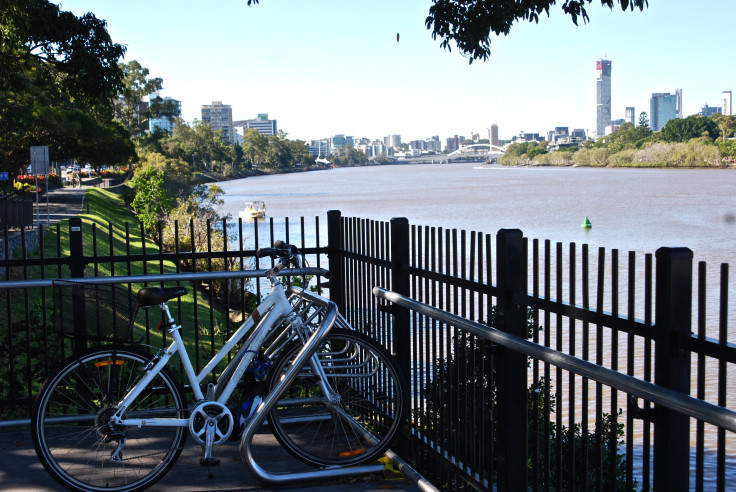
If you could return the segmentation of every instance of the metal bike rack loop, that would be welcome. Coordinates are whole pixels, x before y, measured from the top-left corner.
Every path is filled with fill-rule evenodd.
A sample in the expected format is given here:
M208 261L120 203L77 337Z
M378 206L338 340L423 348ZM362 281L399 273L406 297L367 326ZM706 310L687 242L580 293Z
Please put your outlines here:
M333 478L380 472L384 469L384 464L375 464L352 466L340 466L318 469L313 471L289 473L276 473L267 471L256 463L252 450L252 441L257 429L263 424L267 416L276 405L279 399L296 377L298 373L314 353L319 345L336 322L338 316L336 303L312 295L306 291L298 294L311 302L322 305L325 309L325 315L319 327L310 337L297 356L291 368L286 372L284 377L267 396L246 425L240 443L239 448L241 459L251 474L263 482L272 485L278 485Z

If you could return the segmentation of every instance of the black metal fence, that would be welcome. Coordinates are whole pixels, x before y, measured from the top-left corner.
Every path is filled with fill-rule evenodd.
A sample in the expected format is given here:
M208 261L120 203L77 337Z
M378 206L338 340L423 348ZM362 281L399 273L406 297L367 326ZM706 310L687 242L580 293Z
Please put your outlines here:
M8 229L13 229L23 227L31 227L33 224L33 198L24 196L15 196L5 195L0 197L0 231L4 231Z
M500 490L650 490L725 490L736 482L736 434L721 428L569 371L498 347L455 326L400 307L383 305L371 292L376 285L465 318L491 326L577 358L730 409L730 421L736 425L733 379L736 375L736 345L729 343L728 264L719 265L715 279L708 278L706 264L698 262L696 278L690 250L666 247L640 258L632 251L622 263L618 250L591 252L587 246L526 240L520 231L499 231L498 235L410 225L404 218L387 223L332 215L330 220L340 223L341 236L330 237L331 249L338 243L342 264L329 267L342 281L340 297L333 297L354 326L362 328L392 344L412 381L412 416L405 448L400 452L442 490L487 489L497 485Z
M173 252L162 252L156 243L130 244L131 227L118 231L72 221L68 230L52 229L57 252L50 257L42 232L38 255L0 259L4 282L28 279L110 275L155 274L261 267L253 257L255 249L282 238L305 249L315 267L329 260L329 295L355 328L383 341L395 353L411 381L411 415L397 452L441 489L564 490L688 490L725 490L736 481L736 433L603 383L581 376L559 365L504 348L454 325L376 298L371 289L378 286L580 359L731 410L735 409L733 385L736 368L736 346L729 342L728 265L721 265L713 278L706 264L693 265L689 250L660 249L655 256L629 253L622 262L618 252L523 238L521 231L499 231L498 235L409 225L405 218L386 222L341 217L340 212L329 212L326 229L318 219L210 225L209 230L225 231L230 239L223 248L194 251L194 239L177 242ZM52 336L47 290L29 283L22 289L0 289L0 328L2 359L9 361L0 380L0 417L5 423L25 420L35 391L52 364L74 348ZM237 312L247 311L244 289L260 296L260 284L239 282L217 285L214 281L192 282L196 336L195 349L206 355L238 326ZM146 344L159 347L168 341L155 330L156 320L146 320ZM80 230L91 226L93 244L82 245ZM122 249L113 247L113 235L124 238ZM62 251L68 233L73 252Z

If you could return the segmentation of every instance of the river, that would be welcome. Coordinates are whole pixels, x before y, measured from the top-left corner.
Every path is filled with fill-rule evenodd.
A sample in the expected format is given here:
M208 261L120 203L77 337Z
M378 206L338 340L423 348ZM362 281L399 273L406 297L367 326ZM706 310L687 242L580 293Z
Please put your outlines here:
M220 183L226 194L222 214L230 213L235 221L246 200L266 201L268 217L325 218L327 210L340 210L344 216L389 220L394 217L406 217L411 224L436 226L494 233L502 228L520 228L526 237L556 242L586 244L593 248L617 249L622 252L653 253L661 246L683 246L693 250L695 262L704 261L708 264L708 278L715 281L721 263L733 263L736 240L736 170L697 170L580 168L566 167L510 167L464 163L447 164L401 165L338 169L256 177ZM736 301L731 304L731 334L736 327ZM587 229L579 227L587 216L594 227ZM730 298L736 300L736 283L731 281Z
M707 169L636 169L552 167L507 167L474 163L455 163L346 168L300 173L262 176L220 183L226 194L222 214L230 213L235 221L246 200L264 200L269 217L297 219L302 216L313 222L315 217L325 218L327 210L340 210L344 216L381 220L404 216L413 224L494 233L502 228L518 228L530 239L550 240L554 242L587 244L592 248L619 249L623 265L626 251L634 251L640 257L662 246L683 246L693 250L695 262L706 261L709 284L716 285L720 263L734 263L734 247L736 243L736 171ZM729 341L736 342L736 283L732 279L729 288ZM708 292L709 336L717 336L717 289ZM736 477L736 460L729 458L729 477ZM736 392L731 391L727 403L728 408L736 408ZM728 381L736 381L736 368L730 366ZM593 228L580 228L585 216L589 218ZM734 435L729 435L729 449L733 452ZM708 401L716 401L715 396L706 394Z

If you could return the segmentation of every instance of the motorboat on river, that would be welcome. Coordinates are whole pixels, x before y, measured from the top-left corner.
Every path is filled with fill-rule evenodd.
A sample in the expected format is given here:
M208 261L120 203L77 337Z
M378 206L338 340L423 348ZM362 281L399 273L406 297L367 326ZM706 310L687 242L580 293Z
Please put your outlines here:
M265 203L262 201L254 201L246 203L246 204L243 210L239 211L239 217L242 219L247 220L265 217L266 207Z

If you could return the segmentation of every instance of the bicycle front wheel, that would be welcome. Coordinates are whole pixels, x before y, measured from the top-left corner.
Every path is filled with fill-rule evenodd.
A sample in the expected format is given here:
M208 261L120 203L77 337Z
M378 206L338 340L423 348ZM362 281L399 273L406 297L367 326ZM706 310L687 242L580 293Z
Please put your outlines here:
M117 409L117 404L145 374L144 368L151 360L150 356L128 349L110 347L91 350L80 356L69 359L56 374L45 382L35 400L32 417L32 438L37 455L45 468L60 483L71 490L92 491L128 491L145 489L161 478L173 465L181 452L186 438L186 427L127 427L111 424L110 417ZM185 418L188 411L181 386L169 371L164 368L126 411L125 416L131 418Z
M268 419L275 437L292 455L313 466L351 465L376 459L388 448L402 422L407 386L398 366L388 351L366 336L349 330L333 329L315 351L325 380L321 382L319 373L308 363L288 387ZM278 356L269 384L272 389L291 367L303 344L292 344ZM326 383L327 395L323 392L320 383Z

